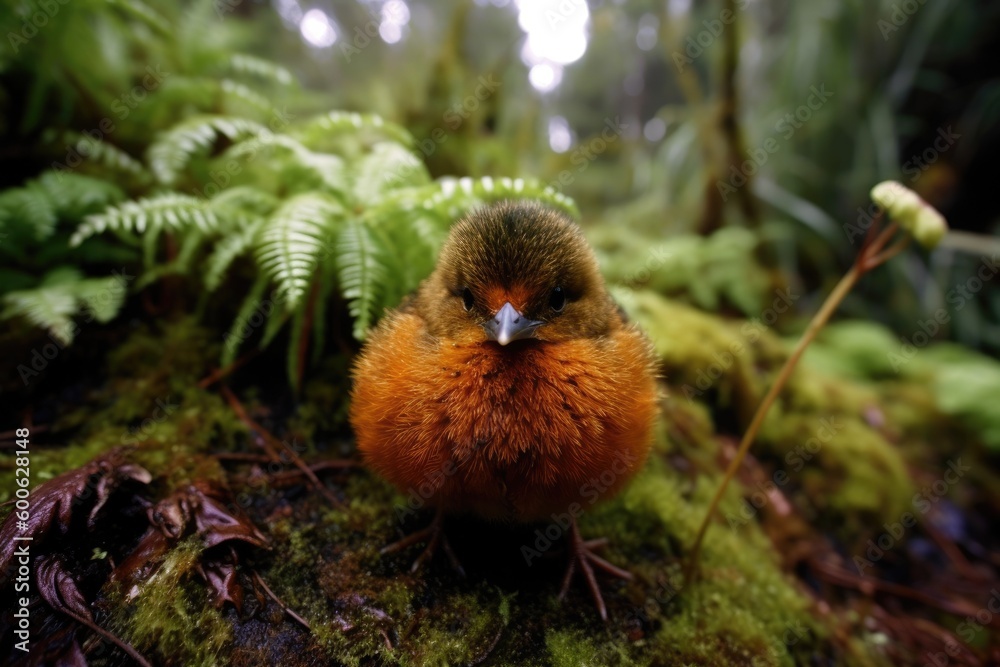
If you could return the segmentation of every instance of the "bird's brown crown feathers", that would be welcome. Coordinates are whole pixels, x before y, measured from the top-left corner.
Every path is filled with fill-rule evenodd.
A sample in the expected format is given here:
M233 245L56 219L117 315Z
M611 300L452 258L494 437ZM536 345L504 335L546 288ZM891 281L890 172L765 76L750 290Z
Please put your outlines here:
M430 333L437 338L469 340L470 336L486 339L480 325L508 301L527 318L544 322L535 337L540 340L557 341L605 335L621 321L618 310L605 289L596 258L578 226L561 213L537 204L505 202L472 213L454 226L440 253L436 270L420 287L411 307L426 321ZM562 299L553 295L557 288L562 290ZM465 308L471 296L471 308ZM561 309L554 308L564 302Z

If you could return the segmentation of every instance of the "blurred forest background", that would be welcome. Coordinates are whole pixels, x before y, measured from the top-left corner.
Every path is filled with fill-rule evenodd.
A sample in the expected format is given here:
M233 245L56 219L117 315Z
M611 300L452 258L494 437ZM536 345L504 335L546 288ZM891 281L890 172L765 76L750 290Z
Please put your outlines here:
M95 193L90 213L113 201L162 191L164 184L135 173L153 139L188 118L215 113L284 125L333 108L374 113L408 128L431 176L534 176L576 200L612 278L634 284L636 273L659 289L688 296L700 307L756 314L775 283L808 295L798 306L807 310L851 261L869 219L867 189L881 179L898 178L943 211L954 229L996 236L1000 206L993 192L993 157L1000 141L1000 65L995 57L1000 7L991 2L779 2L742 0L717 3L565 0L559 3L484 1L263 2L242 0L184 3L75 0L49 3L11 2L1 14L6 46L2 53L0 186L15 187L67 161L73 173L112 180L120 192ZM996 353L1000 348L1000 290L977 290L972 298L955 298L953 288L963 285L995 243L955 234L930 258L913 253L881 270L844 306L847 315L883 322L908 340L922 316L943 306L951 316L935 335ZM7 239L0 291L35 285L49 259ZM72 232L72 224L21 193L0 198L0 214L15 218L20 205L40 207L36 229ZM651 244L663 249L651 278L639 271ZM176 187L190 195L207 184L193 180ZM88 155L87 133L101 143ZM111 178L116 168L129 178Z
M0 614L0 651L35 664L172 664L823 665L1000 664L993 597L1000 586L999 493L1000 211L995 160L1000 151L1000 3L983 0L194 0L4 0L0 19L0 447L13 451L21 428L30 428L32 489L33 581L33 656L14 653L11 609ZM555 602L557 567L524 565L517 547L534 536L468 521L453 536L470 578L408 572L409 554L383 558L379 549L419 522L396 519L406 499L359 467L346 419L350 364L371 325L426 277L452 222L477 205L515 196L535 199L578 217L622 306L649 332L661 364L663 423L647 467L619 498L584 514L581 531L611 537L609 558L630 568L637 579L606 588L611 624L601 625L579 586L565 606ZM681 566L739 437L809 319L855 258L876 215L868 191L888 178L912 188L947 217L952 230L932 252L913 246L865 276L809 351L772 410L707 535L698 580L683 580ZM10 513L0 527L0 575L14 562ZM14 457L3 457L0 469L13 480ZM904 539L892 531L910 516Z

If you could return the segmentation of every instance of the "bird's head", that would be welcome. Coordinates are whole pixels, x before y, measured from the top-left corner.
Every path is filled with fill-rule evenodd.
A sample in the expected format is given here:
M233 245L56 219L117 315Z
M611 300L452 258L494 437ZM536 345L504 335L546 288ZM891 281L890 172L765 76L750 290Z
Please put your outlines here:
M478 210L456 224L441 251L436 270L420 288L414 305L425 318L431 334L438 338L465 343L493 341L502 347L521 340L561 341L605 335L616 316L616 308L606 291L595 256L579 228L560 212L534 204L506 202Z

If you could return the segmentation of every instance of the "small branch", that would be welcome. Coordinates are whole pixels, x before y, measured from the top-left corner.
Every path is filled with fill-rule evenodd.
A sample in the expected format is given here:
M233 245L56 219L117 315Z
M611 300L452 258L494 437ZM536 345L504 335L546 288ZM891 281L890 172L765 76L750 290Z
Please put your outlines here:
M281 448L288 457L302 472L325 498L333 505L340 506L340 502L322 483L315 474L296 452L284 442L278 439L267 430L250 418L242 405L230 389L226 385L221 385L221 390L225 398L242 422L258 435L263 446L273 460L280 462L281 458L277 453L275 445Z
M254 580L267 594L286 614L304 627L308 631L312 631L309 623L295 612L280 599L267 585L257 572L253 572L253 576Z
M258 348L251 351L245 355L223 368L215 370L199 382L197 386L203 389L207 388L222 379L230 375L259 354L261 350Z
M856 262L848 271L827 298L808 326L791 354L785 362L770 389L760 404L738 447L736 454L730 462L712 500L695 538L685 569L685 581L690 582L695 572L701 547L708 528L726 490L746 456L769 410L787 383L805 350L825 325L847 295L865 273L899 252L905 246L906 240L882 254L883 249L898 229L898 224L892 223L875 236L875 229L882 216L874 221Z

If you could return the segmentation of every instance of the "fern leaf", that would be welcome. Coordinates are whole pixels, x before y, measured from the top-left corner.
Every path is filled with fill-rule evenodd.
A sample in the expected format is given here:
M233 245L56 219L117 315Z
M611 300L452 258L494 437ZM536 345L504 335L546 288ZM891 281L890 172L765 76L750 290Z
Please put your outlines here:
M340 233L337 242L337 261L341 290L344 297L348 302L349 311L354 319L353 335L359 340L364 340L368 329L375 317L380 295L383 290L386 276L386 268L384 262L384 251L377 239L374 229L357 219L349 219Z
M179 231L189 227L196 227L204 232L211 231L219 225L219 219L216 213L206 201L194 197L173 193L168 193L163 195L127 202L107 209L101 214L87 216L70 239L71 245L77 245L90 236L109 230L116 230L136 232L142 234L148 229L153 232L168 230Z
M414 144L413 136L402 127L396 124L385 121L382 117L372 114L362 114L354 112L334 111L307 121L298 132L311 144L315 140L330 139L345 135L357 136L360 132L366 132L395 141L405 146L410 146Z
M253 136L258 136L271 132L264 126L248 119L222 116L204 116L188 120L161 135L151 146L148 152L151 168L158 181L167 185L173 184L180 173L195 155L205 151L212 146L219 137L223 136L234 142Z
M11 189L0 193L0 222L6 228L16 232L26 233L38 241L48 238L55 230L57 222L56 203L48 192L36 183L32 182L24 187Z
M63 345L71 344L75 330L72 318L77 311L77 298L67 290L59 287L53 287L13 292L4 296L5 310L0 314L5 320L19 315L32 324L47 331Z
M221 213L231 210L257 215L266 215L272 212L279 204L278 198L258 188L250 186L235 186L222 190L211 199L211 207Z
M467 178L441 178L437 183L438 191L429 197L423 207L446 219L453 220L479 205L506 200L530 199L560 210L575 218L579 218L579 212L572 199L535 179L482 177L478 179Z
M108 277L110 278L84 280L79 283L75 293L98 322L105 323L109 322L116 317L124 304L126 293L126 285L119 277Z
M287 307L290 311L297 306L306 290L313 273L331 237L331 232L343 217L345 211L334 199L318 193L305 193L286 201L264 224L260 230L256 244L256 255L258 263L264 273L276 282L279 293L287 300Z
M88 309L99 322L108 322L116 316L124 302L126 286L118 277L83 279L79 271L70 267L62 267L51 271L46 275L39 286L33 289L10 292L3 297L5 308L0 314L0 318L22 317L33 325L46 330L63 345L71 344L77 328L72 319L83 308Z
M230 69L236 73L250 75L260 79L273 81L281 85L287 86L293 84L294 80L292 74L286 69L272 62L249 54L237 53L232 56L229 63Z
M120 8L129 15L140 20L164 35L169 35L172 31L171 24L164 17L151 7L139 0L110 0L110 4Z
M256 219L246 224L242 229L225 237L217 244L213 253L208 259L205 272L204 284L208 292L213 292L219 287L226 272L233 262L251 248L260 228L265 220Z
M64 138L65 142L69 145L80 155L111 170L137 175L144 173L144 167L142 163L123 150L108 142L76 133L65 133Z
M227 111L239 111L239 104L232 105L232 100L241 104L266 114L272 111L273 107L268 98L255 91L246 85L229 79L222 79L219 85L224 97L226 98L226 107ZM235 106L235 110L230 106Z
M124 198L124 193L115 185L106 181L74 173L54 171L50 170L43 173L36 181L52 200L58 215L66 219L77 219L87 214L103 208Z
M224 339L221 360L221 366L225 367L232 363L240 347L252 333L251 319L254 313L260 308L262 296L269 282L267 276L259 275L245 298L229 331L225 334Z
M371 151L359 160L354 172L354 182L353 195L357 202L363 205L371 205L380 201L388 191L426 184L429 180L429 175L422 161L410 151L397 143L389 142L380 142L373 147Z

